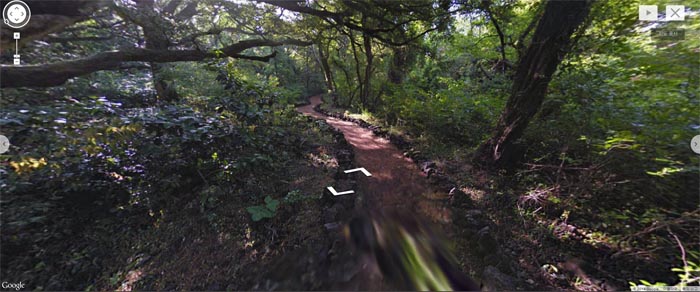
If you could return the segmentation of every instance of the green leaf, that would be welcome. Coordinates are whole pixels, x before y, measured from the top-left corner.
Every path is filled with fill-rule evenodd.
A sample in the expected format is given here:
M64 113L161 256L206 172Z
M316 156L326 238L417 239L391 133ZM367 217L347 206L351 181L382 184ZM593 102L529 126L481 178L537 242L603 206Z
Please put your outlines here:
M274 211L272 211L265 206L257 205L255 206L247 207L246 210L251 214L252 220L256 222L266 218L270 218L274 217Z
M269 196L268 195L265 199L266 207L272 211L275 212L280 202L278 201L280 200L273 199Z

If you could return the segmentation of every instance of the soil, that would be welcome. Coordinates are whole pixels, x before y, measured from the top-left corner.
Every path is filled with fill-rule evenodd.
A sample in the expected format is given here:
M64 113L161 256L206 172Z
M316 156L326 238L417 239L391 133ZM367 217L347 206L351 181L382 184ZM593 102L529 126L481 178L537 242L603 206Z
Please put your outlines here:
M352 168L352 149L341 134L329 127L318 126L299 133L308 139L301 140L299 157L289 160L270 189L269 196L281 201L273 217L254 222L245 207L261 203L262 198L251 196L222 196L217 205L203 212L199 200L193 200L185 205L165 210L154 220L145 212L139 216L127 216L123 226L135 226L131 222L140 220L145 222L141 228L125 234L111 236L113 254L106 259L96 283L90 287L70 286L71 289L48 289L53 290L211 290L284 290L291 291L330 290L334 287L349 287L353 280L346 275L357 275L360 266L352 253L344 246L339 226L354 208L354 197L347 196L335 198L325 196L322 192L325 186L333 185L339 188L355 189L354 181L340 170ZM285 201L291 190L297 193L296 201Z
M317 112L313 108L322 102L321 96L314 96L310 98L310 104L297 108L300 112L324 120L344 134L346 139L354 148L356 166L366 168L373 176L367 177L359 172L351 174L359 176L357 195L361 196L363 211L376 212L396 211L402 213L406 212L424 217L434 222L449 223L451 219L450 210L446 204L447 194L433 191L426 176L411 159L404 156L402 152L386 139L374 135L372 131L364 128L354 123L323 115Z
M432 188L426 176L410 158L408 158L387 139L374 135L372 131L352 122L320 114L313 109L322 102L321 96L312 96L309 105L298 107L298 111L318 119L322 119L335 128L343 133L348 143L353 147L356 167L363 167L372 174L368 177L360 172L348 174L356 176L357 182L357 188L352 196L358 196L355 213L362 214L384 214L391 213L409 215L423 221L437 223L439 228L446 232L451 220L451 211L449 207L447 193L437 192ZM385 290L393 288L382 280L376 264L371 257L362 256L358 263L359 271L347 285L336 286L331 288L346 290ZM340 192L346 189L336 189Z

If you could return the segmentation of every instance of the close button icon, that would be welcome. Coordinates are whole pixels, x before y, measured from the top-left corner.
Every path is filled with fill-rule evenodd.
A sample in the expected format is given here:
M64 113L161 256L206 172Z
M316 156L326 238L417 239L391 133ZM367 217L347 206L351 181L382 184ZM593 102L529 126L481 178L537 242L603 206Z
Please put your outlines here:
M666 21L683 21L685 17L685 9L684 5L667 5L666 8Z

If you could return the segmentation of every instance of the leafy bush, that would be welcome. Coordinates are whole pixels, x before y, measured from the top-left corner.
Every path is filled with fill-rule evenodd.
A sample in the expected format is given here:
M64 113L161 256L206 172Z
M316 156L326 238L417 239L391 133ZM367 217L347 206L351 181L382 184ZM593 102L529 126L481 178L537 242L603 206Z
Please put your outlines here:
M211 96L187 96L182 102L158 106L137 107L106 96L66 97L40 105L32 104L27 100L13 98L1 104L0 125L13 144L11 151L0 156L10 162L0 165L0 185L3 229L2 237L3 277L46 284L45 289L82 289L97 276L99 265L120 241L111 238L125 228L114 219L121 218L132 227L130 233L159 222L162 217L185 208L197 211L217 229L224 218L220 215L222 202L236 202L240 208L257 199L255 194L273 193L282 189L283 170L294 159L299 157L303 142L301 132L315 125L286 105L279 103L285 99L274 94L268 84L248 81L224 71L218 81L223 94ZM265 208L274 213L278 200L266 198ZM90 243L82 238L94 238Z

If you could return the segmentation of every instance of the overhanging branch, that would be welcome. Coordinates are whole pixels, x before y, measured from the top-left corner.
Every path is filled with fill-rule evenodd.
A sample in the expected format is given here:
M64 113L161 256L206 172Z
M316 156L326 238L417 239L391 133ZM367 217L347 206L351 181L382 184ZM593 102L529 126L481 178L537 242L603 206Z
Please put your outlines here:
M306 5L304 1L290 0L256 0L257 2L269 4L290 11L316 16L340 30L344 27L361 32L385 44L395 46L402 46L412 42L430 32L440 29L439 27L428 27L421 32L406 36L402 36L398 40L388 34L396 31L400 28L414 22L427 21L417 16L409 16L408 19L398 20L374 12L365 8L363 3L348 1L342 2L352 9L335 12L313 8ZM353 12L361 12L362 16L369 16L374 20L380 22L380 25L369 26L359 23L351 17ZM453 10L447 9L446 11L432 15L432 19L438 19L464 10L467 8L458 8ZM399 7L405 15L410 15L411 7L415 8L421 6L408 6L406 7ZM375 4L381 6L388 3L381 1ZM430 7L430 5L424 7Z
M250 60L266 62L268 62L270 59L275 57L277 53L276 51L275 51L271 53L271 54L263 56L258 56L242 55L238 55L232 56L233 58Z
M88 74L97 71L118 69L125 62L151 62L162 63L186 61L199 61L210 58L229 57L260 61L267 61L276 55L274 53L266 56L252 56L240 54L247 49L258 47L288 45L308 46L312 43L303 41L291 39L285 40L274 40L253 39L242 41L214 51L186 50L157 50L137 48L115 51L104 52L80 59L40 65L18 66L4 65L0 66L0 87L6 88L17 87L47 87L61 85L71 78Z

